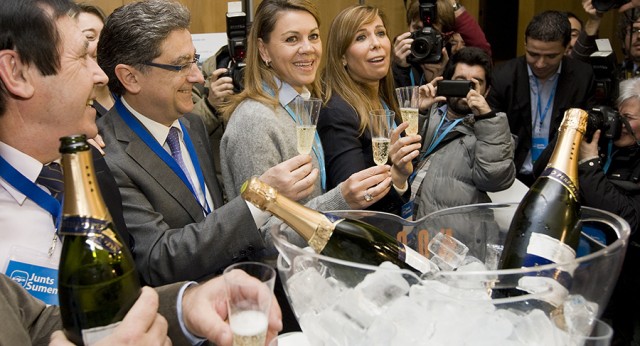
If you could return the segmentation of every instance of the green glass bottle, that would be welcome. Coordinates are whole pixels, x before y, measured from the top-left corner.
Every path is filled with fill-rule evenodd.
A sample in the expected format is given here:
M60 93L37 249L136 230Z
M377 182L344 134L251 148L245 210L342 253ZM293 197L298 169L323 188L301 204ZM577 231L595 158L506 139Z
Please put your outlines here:
M575 259L581 231L578 222L580 218L580 206L578 192L578 167L580 143L586 128L588 114L582 109L570 109L565 112L563 121L559 129L557 142L548 164L541 176L536 180L520 203L512 219L499 263L499 269L533 267L555 263L570 263ZM534 291L536 286L540 287L547 285L551 291L541 299L555 307L562 302L568 293L573 273L570 265L559 269L538 272L534 275L526 275L518 278L517 289L501 291L506 296L519 295Z
M110 333L124 317L139 296L141 289L139 279L131 253L116 231L111 217L102 197L95 175L91 151L84 134L61 138L60 149L64 174L64 201L62 222L59 233L64 237L59 268L59 299L64 331L68 339L76 344L91 344Z
M253 177L244 183L241 189L241 194L244 199L252 203L260 209L268 211L285 222L305 240L317 253L338 259L377 266L386 261L392 262L402 268L421 274L429 271L431 267L430 261L426 258L378 228L362 221L337 217L328 213L322 213L304 206L281 195L273 188L257 179L257 177Z

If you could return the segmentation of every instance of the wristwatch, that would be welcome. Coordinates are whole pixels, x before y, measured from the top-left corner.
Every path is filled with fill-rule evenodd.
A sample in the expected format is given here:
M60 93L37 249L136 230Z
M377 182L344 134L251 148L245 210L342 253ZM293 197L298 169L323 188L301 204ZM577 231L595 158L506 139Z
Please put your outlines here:
M458 10L462 7L458 2L456 2L451 6L453 6L454 12Z

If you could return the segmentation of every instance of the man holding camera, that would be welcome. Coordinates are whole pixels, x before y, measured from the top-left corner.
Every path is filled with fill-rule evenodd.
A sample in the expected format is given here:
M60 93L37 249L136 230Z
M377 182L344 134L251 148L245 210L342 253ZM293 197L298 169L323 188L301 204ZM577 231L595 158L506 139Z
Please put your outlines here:
M591 141L583 140L580 149L579 180L581 201L582 205L609 211L622 217L630 224L632 232L622 270L617 285L603 316L614 328L614 339L611 345L640 345L640 295L640 276L637 269L640 264L640 78L634 78L620 82L617 103L619 113L596 130Z
M586 108L588 101L593 97L594 91L593 71L590 65L577 60L565 57L564 53L571 37L571 28L566 15L557 11L546 11L535 16L526 28L525 37L526 50L525 55L511 60L496 68L493 75L493 82L487 101L495 111L507 112L511 132L518 137L514 158L519 180L529 186L534 182L532 171L533 164L550 141L556 136L557 130L562 120L564 110L571 107Z
M514 143L508 127L506 114L492 111L485 99L491 80L491 58L479 48L465 47L452 56L444 72L444 78L438 77L420 88L421 97L420 106L421 112L428 111L429 117L421 126L420 133L424 141L416 168L410 178L413 208L413 214L416 219L440 209L468 204L491 202L486 192L500 191L510 187L515 178L515 167L513 161ZM448 88L449 92L443 95L442 91L449 82L454 82L455 86Z

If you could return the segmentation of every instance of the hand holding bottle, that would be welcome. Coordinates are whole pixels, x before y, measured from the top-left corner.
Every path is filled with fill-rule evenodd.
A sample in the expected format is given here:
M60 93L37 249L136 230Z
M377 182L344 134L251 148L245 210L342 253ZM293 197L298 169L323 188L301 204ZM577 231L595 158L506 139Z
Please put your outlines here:
M201 285L189 287L185 292L182 303L183 317L184 322L188 330L195 335L201 336L213 342L217 345L223 346L232 344L232 332L229 324L225 321L228 317L228 310L226 301L225 282L221 276L210 280ZM276 337L278 333L282 328L281 311L275 296L272 296L271 306L268 320L267 341L271 340ZM244 274L248 283L254 283L255 292L259 292L258 288L261 283L248 275ZM250 294L251 292L243 290L243 294Z
M168 328L168 324L165 318L157 313L159 304L159 300L157 292L149 287L144 287L139 298L126 315L120 324L113 330L112 334L105 337L95 344L95 346L126 345L171 345L171 342L167 335ZM67 339L62 331L57 331L52 334L50 346L66 346L75 345Z
M311 156L307 155L298 155L275 166L269 169L260 176L260 180L276 188L282 194L293 200L300 200L307 197L312 193L319 175L318 169L313 167Z

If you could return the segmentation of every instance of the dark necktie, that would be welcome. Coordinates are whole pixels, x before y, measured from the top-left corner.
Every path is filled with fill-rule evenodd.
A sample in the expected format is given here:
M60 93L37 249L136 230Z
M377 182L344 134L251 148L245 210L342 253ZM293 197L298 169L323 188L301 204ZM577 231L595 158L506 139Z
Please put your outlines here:
M171 127L168 135L166 141L171 151L171 155L178 164L186 176L192 188L195 188L191 179L188 169L187 169L183 159L181 150L180 146L179 135L179 131L176 127Z
M60 202L62 202L62 200L64 189L63 173L62 172L61 165L55 162L50 163L50 164L43 166L42 170L40 174L36 180L36 183L46 187L50 191L51 195L55 198Z

